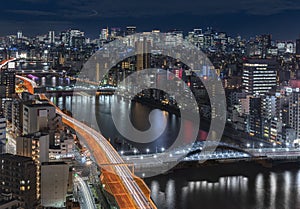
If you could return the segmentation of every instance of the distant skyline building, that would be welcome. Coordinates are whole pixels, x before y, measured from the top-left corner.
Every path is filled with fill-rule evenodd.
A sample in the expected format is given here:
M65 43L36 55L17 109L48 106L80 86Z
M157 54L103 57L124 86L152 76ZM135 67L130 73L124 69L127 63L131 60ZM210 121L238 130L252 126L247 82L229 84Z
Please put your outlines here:
M18 31L17 34L17 39L22 39L23 38L23 34L22 31Z
M136 30L136 26L127 26L126 29L126 35L132 35L136 33L137 31Z
M55 43L55 31L49 31L48 38L49 43L51 44Z
M249 95L262 95L266 94L272 90L277 84L277 63L275 60L265 59L247 59L243 64L242 84L244 88L246 93Z
M296 56L299 60L300 59L300 38L296 40Z
M109 29L107 28L105 28L101 30L100 39L103 40L107 40L109 36Z
M145 53L148 52L149 52L151 46L150 41L145 38L142 40L138 40L135 44L136 50L138 54L137 53L136 60L136 70L138 71L146 69L150 67L150 60L151 56L150 53Z

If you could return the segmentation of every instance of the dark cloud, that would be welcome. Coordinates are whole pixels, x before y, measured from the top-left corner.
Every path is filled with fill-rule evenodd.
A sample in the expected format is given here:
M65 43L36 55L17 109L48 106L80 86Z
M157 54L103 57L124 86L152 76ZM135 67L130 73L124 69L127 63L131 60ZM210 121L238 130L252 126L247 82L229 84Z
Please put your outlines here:
M91 34L98 34L101 27L112 26L136 25L142 30L150 30L154 27L164 29L162 30L174 28L190 29L194 27L211 26L219 27L223 30L227 30L231 29L233 33L244 33L249 30L249 33L260 32L267 30L279 34L288 33L286 37L296 36L300 31L291 32L290 28L299 28L299 21L300 1L296 0L187 0L153 0L149 1L139 0L35 0L15 0L5 2L5 8L0 14L0 25L8 26L0 32L2 34L21 29L27 30L31 33L51 29L59 30L64 27L68 28L72 27L81 28L88 31Z
M8 10L5 12L11 13L23 15L36 16L52 16L57 15L56 13L47 11L33 10Z

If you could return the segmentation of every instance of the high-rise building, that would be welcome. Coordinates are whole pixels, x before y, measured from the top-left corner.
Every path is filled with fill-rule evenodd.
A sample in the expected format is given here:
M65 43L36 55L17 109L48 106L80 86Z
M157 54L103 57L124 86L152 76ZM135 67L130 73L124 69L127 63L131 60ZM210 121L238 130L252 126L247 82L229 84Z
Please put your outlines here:
M7 121L12 122L12 106L13 100L10 98L6 99L4 101L4 108L3 112L4 116L5 117Z
M6 151L5 146L6 148L5 144L6 146L6 118L2 115L0 113L0 153L5 153Z
M0 99L3 98L11 98L15 92L15 63L13 62L11 62L6 65L1 68L3 69L0 69Z
M23 126L23 104L22 100L18 99L14 99L13 103L12 104L12 130L17 136L22 134Z
M0 154L0 193L11 193L14 199L24 202L25 208L31 209L37 207L36 173L37 168L35 162L31 158L9 154Z
M300 93L295 91L294 91L290 94L289 99L289 126L296 130L296 134L297 139L300 139Z
M137 53L136 64L136 69L137 71L149 68L150 66L150 53L146 53L149 52L151 45L149 41L145 38L142 40L140 40L135 43Z
M100 39L103 40L107 40L109 35L109 31L108 28L105 28L101 30Z
M123 33L122 35L122 31L121 28L111 28L111 31L110 36L113 38L120 37L124 35Z
M244 86L245 92L249 95L263 95L269 92L277 85L277 65L278 65L276 61L267 59L249 59L244 62L243 67L242 85Z
M37 101L33 103L29 101L23 104L23 134L25 135L29 134L33 134L37 132L45 132L49 133L50 146L55 144L55 132L58 128L62 128L62 123L61 116L59 116L56 112L55 107L51 105L47 102L43 102Z
M261 107L261 98L259 97L250 97L249 104L249 131L250 135L254 136L261 137L262 133L262 121L261 112L262 114Z
M134 26L127 26L126 29L126 35L132 35L136 33L136 27Z
M31 102L23 104L23 134L30 134L35 133L41 131L52 129L56 129L60 119L60 117L56 115L55 107L51 105L48 103L32 103Z
M22 39L23 38L23 34L22 31L18 31L17 34L17 39Z
M51 44L55 43L55 31L49 31L48 38L49 43Z
M37 179L36 180L37 184L36 189L37 187L37 199L40 199L41 191L41 164L44 162L48 162L49 160L49 135L45 133L37 132L37 133L20 137L17 137L16 144L16 154L20 156L29 157L33 159L37 165L36 174Z
M43 163L41 167L41 204L43 207L50 208L61 208L65 207L67 194L69 174L69 165L63 162L50 162L46 163Z

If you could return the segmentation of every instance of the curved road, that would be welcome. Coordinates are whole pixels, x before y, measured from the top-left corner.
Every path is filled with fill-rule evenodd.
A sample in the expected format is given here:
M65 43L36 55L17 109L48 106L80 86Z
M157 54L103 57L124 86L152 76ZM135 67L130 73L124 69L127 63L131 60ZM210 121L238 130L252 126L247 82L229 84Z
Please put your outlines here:
M96 208L93 201L92 196L87 185L82 178L77 175L76 177L75 175L75 180L79 183L83 197L84 198L87 209L96 209Z
M116 182L122 184L126 189L126 199L120 199L122 198L115 195L115 199L120 198L118 202L120 208L133 209L137 208L144 209L156 209L155 205L149 196L144 193L136 181L137 177L134 176L128 167L129 166L124 166L125 164L122 158L118 153L106 139L102 134L98 132L81 122L80 122L64 113L57 107L52 103L49 100L44 94L39 94L40 98L43 99L48 100L52 105L56 107L56 112L62 117L63 123L73 128L84 138L88 146L91 150L89 151L94 155L95 160L99 167L104 167L101 165L106 165L105 170L107 170L117 177L120 182ZM16 75L16 78L21 79L29 85L28 89L32 94L35 86L36 88L36 83L28 78ZM144 189L149 190L145 184L143 184Z

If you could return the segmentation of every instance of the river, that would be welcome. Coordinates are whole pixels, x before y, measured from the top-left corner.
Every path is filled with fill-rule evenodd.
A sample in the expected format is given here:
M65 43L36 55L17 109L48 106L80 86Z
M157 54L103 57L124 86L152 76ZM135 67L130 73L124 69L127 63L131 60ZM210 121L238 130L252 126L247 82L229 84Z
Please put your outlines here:
M224 165L213 168L192 168L181 170L177 170L169 174L149 178L145 180L152 192L152 197L159 209L300 209L300 167L296 165L287 166L283 169L276 169L268 170L256 165L248 164L236 164L234 165ZM110 112L111 103L116 102L125 109L130 109L132 113L131 120L134 125L141 130L149 128L149 122L145 119L151 110L149 107L136 103L131 103L125 100L118 100L113 96L101 96L96 99L94 97L70 96L52 96L51 100L61 108L72 110L72 103L77 104L81 111L76 111L75 118L80 119L89 123L89 120L96 112L98 123L104 136L123 141L123 138L114 127ZM167 128L161 137L154 143L147 145L153 152L157 152L163 147L168 147L176 136L180 125L180 118L166 112L162 111L157 113L160 118L162 113L167 120ZM117 149L126 149L126 143L119 144L112 141Z

